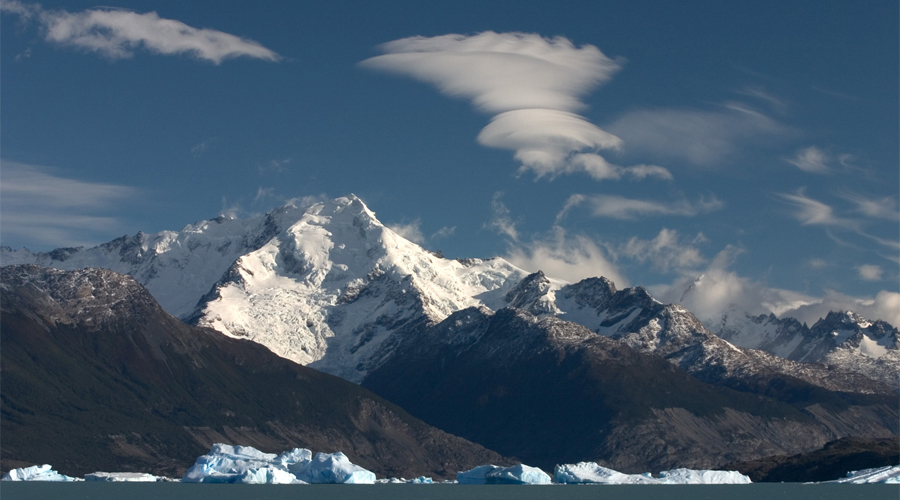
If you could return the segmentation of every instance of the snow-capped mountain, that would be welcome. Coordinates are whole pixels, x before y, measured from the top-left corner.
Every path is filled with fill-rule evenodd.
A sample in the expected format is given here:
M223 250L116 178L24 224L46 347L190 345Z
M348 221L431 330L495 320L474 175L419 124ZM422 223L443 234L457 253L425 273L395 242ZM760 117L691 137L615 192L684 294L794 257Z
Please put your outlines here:
M830 390L876 393L898 390L897 365L889 362L897 355L896 330L883 322L864 324L874 330L868 337L861 331L848 331L854 323L835 324L832 328L820 327L816 334L830 338L842 335L849 342L862 347L851 348L850 344L840 349L827 351L836 360L827 367L821 364L781 358L752 346L736 345L713 334L688 310L677 304L664 304L654 299L642 286L617 290L612 282L604 278L590 278L577 283L557 286L539 272L524 278L509 295L514 295L515 307L537 314L548 314L583 325L597 333L623 342L634 349L662 356L692 375L707 382L727 385L753 377L758 379L781 375L787 375ZM832 314L837 318L858 318L858 316ZM784 324L791 328L795 322L785 320ZM895 375L890 379L891 369ZM883 357L884 362L874 357Z
M390 353L403 331L441 321L451 313L470 306L503 307L508 291L528 273L499 258L455 260L445 259L405 239L380 223L360 199L352 195L306 207L287 205L260 217L243 220L219 218L190 225L178 232L165 231L150 235L140 233L89 249L69 248L42 254L4 248L0 254L3 264L31 263L63 269L100 267L131 275L147 287L169 313L203 326L209 326L230 336L254 340L286 358L356 382Z
M881 321L864 326L840 325L807 332L791 319L749 318L735 328L714 330L728 342L708 331L685 307L656 301L641 287L618 290L607 278L591 278L572 285L537 273L530 274L500 258L450 260L415 245L382 224L360 199L352 195L308 206L288 204L262 216L241 220L220 217L186 226L181 230L123 237L93 248L63 248L45 254L0 247L2 264L31 263L63 269L100 267L131 275L145 286L168 312L192 323L209 326L229 336L254 340L283 357L356 382L389 358L399 345L459 310L482 306L494 311L508 306L577 323L601 335L620 340L637 349L663 356L698 378L719 383L733 378L768 373L790 375L829 389L884 393L884 383L897 390L897 330ZM829 362L832 370L800 361Z
M871 321L855 313L848 312L832 312L809 327L793 318L778 318L773 315L765 316L735 315L724 318L716 330L717 335L740 347L762 350L783 358L808 363L820 363L833 368L853 371L890 385L896 385L900 377L900 330L881 320Z

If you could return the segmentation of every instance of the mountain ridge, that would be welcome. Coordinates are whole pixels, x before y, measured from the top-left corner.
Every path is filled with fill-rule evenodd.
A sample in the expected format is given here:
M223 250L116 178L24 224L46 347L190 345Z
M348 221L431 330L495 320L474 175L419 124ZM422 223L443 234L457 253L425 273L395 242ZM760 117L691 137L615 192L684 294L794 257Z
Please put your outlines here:
M194 324L211 327L230 336L257 341L281 356L357 383L391 356L394 348L418 330L438 323L454 312L470 307L486 307L494 311L512 306L537 314L553 315L585 326L598 334L622 340L633 347L661 355L696 376L722 382L736 374L749 375L762 371L789 374L827 389L885 393L899 390L900 345L880 340L897 338L897 329L883 322L880 337L846 335L841 343L819 343L826 354L801 365L786 349L753 341L752 320L743 321L746 344L723 328L708 329L682 306L662 304L640 286L618 290L608 278L590 278L572 284L520 269L501 258L449 260L413 244L379 222L374 214L358 197L352 195L307 206L288 205L248 220L219 218L187 225L182 231L123 237L90 249L60 249L40 254L0 249L3 263L25 261L65 268L93 265L133 275L153 293L167 309ZM790 323L790 317L776 321Z

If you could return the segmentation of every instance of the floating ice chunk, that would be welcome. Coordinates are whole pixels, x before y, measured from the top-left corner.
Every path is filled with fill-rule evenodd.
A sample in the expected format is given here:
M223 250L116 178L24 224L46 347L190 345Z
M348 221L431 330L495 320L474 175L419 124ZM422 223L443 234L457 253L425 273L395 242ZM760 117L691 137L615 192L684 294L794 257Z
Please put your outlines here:
M457 473L457 479L459 484L551 484L551 477L539 469L522 464L506 468L493 465L487 465L479 466L467 471Z
M895 466L889 466L848 472L847 477L832 481L827 481L827 483L841 483L858 484L877 483L900 484L900 465Z
M200 456L192 467L188 470L181 482L196 483L253 483L292 482L296 479L287 469L296 460L300 460L305 453L312 454L307 450L297 449L278 455L265 453L248 446L233 446L222 444L214 444L208 454ZM291 476L290 481L285 474Z
M95 472L84 476L84 481L111 482L155 482L160 481L160 478L154 475L148 473L132 472Z
M458 472L457 475L457 480L459 484L487 484L486 475L496 470L502 469L502 467L491 465L481 465L483 466L478 466L468 471Z
M393 478L377 479L376 482L378 484L434 484L434 483L431 477L422 476L413 479L397 478Z
M563 484L661 484L660 480L652 477L650 473L638 474L628 474L600 466L593 462L581 462L576 464L556 465L554 473L556 482Z
M35 465L30 467L13 469L3 476L0 480L5 481L48 481L65 482L82 481L80 479L60 474L52 469L51 465L44 464L39 466Z
M523 464L495 470L487 474L486 477L488 484L550 484L552 480L550 476L538 468L528 466Z
M240 474L234 482L244 484L284 484L299 483L295 475L285 470L273 467L265 467L257 469L249 469Z
M679 468L667 471L660 472L660 479L662 483L667 484L749 484L752 482L749 477L744 475L737 471L709 470L695 470Z
M303 448L294 448L293 450L284 452L277 456L273 463L277 468L285 469L295 475L299 473L301 469L312 461L313 456L310 450Z
M348 458L342 452L330 453L316 453L315 458L297 469L296 475L298 479L309 483L320 484L374 484L376 478L374 473L350 462Z

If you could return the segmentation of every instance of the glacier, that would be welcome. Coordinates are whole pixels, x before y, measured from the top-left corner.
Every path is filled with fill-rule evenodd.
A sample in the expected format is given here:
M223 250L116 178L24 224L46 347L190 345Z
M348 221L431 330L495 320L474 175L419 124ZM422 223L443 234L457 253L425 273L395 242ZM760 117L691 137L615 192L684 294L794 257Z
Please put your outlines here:
M551 484L551 477L540 469L521 464L509 467L503 467L492 465L484 465L476 467L468 471L457 472L457 480L459 484Z
M0 480L5 481L39 481L68 482L81 481L82 479L72 477L60 474L54 470L52 470L52 466L48 464L44 464L39 466L37 465L24 468L19 468L13 469L6 473Z

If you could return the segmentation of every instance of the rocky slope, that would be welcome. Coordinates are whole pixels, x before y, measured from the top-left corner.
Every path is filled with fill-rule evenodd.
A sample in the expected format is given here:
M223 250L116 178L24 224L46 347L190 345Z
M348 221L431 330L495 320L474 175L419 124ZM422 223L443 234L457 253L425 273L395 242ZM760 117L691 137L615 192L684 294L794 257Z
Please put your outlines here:
M79 476L96 470L143 471L177 477L215 442L249 445L272 452L299 447L328 452L341 450L357 463L381 476L417 476L454 477L456 472L486 463L509 462L498 454L424 424L395 405L351 383L283 359L257 343L227 337L211 329L188 326L163 311L146 290L133 279L107 270L91 269L69 272L28 265L0 268L0 358L2 430L0 453L3 469L50 462L62 473Z
M845 477L848 472L880 467L897 465L900 461L900 438L844 438L826 444L822 449L797 455L780 455L747 462L733 463L726 466L727 470L736 470L751 477L754 482L816 482L836 480Z
M665 358L642 350L638 342L629 343L596 334L586 327L548 315L536 316L522 309L505 308L495 312L483 307L462 310L397 347L396 354L368 374L362 385L392 400L429 423L546 469L555 464L591 460L621 471L639 472L677 467L713 468L732 461L818 449L828 441L845 436L892 436L898 433L897 397L884 395L863 396L824 390L790 376L771 374L762 385L745 384L740 391L699 381ZM672 339L659 335L647 341L664 349ZM630 301L635 291L620 300Z

